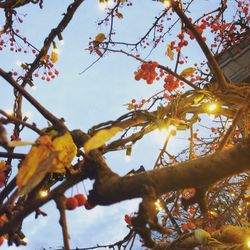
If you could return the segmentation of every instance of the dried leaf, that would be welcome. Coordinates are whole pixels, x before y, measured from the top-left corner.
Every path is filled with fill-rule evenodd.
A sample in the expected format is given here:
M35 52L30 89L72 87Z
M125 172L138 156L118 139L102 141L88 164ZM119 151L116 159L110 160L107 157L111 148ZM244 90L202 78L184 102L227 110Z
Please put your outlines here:
M119 12L118 12L114 15L120 19L123 19L123 14Z
M66 167L67 169L70 165L77 152L77 150L70 133L66 132L63 136L56 137L53 141L53 144L54 150L59 152L59 153L58 157L53 160L52 165L53 165L50 172L64 172Z
M94 149L96 149L100 147L106 143L109 140L113 137L119 132L123 131L123 129L119 127L115 127L108 129L104 129L99 131L84 144L84 149L86 154L87 153Z
M35 144L34 144L22 163L18 173L17 178L18 191L19 195L23 195L29 192L43 180L47 173L52 172L57 172L62 173L70 166L71 162L76 154L76 147L71 136L69 132L67 132L61 136L59 136L52 140L52 135L49 134L39 137Z
M52 160L57 156L58 156L58 152L56 152L48 151L44 160L39 162L39 165L31 167L30 165L26 165L26 166L30 166L29 170L27 167L22 167L19 171L17 178L18 192L19 195L24 195L28 193L40 183L44 178L49 171L50 169Z
M170 46L168 44L167 47L167 56L172 60L174 60L174 54Z
M189 67L191 68L184 69L181 73L180 75L185 78L192 76L193 74L196 70L197 69L193 67Z
M103 42L106 38L104 33L100 33L95 37L95 41L99 43Z
M97 46L94 50L98 56L102 57L103 55L103 54L99 49Z

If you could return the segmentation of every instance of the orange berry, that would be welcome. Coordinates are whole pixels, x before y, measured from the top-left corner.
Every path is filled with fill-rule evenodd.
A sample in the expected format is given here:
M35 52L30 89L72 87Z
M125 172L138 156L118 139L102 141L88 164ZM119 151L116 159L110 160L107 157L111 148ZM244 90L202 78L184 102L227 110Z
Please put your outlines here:
M78 202L78 206L82 206L86 204L87 200L87 198L82 194L77 194L73 197L76 198Z
M190 230L191 228L191 230L195 228L196 226L193 222L189 222L187 225Z
M188 230L189 229L187 224L182 224L181 227L184 232Z
M78 200L74 197L70 197L66 199L66 203L65 206L66 204L66 209L69 210L74 210L78 205Z

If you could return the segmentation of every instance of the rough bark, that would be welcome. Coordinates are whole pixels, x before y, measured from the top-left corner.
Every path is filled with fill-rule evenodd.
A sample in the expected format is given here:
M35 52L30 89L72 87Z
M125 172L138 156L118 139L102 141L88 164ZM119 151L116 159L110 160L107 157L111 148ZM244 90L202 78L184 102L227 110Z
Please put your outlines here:
M161 194L171 191L191 187L200 187L213 184L222 179L242 172L250 170L250 138L248 140L232 148L215 153L215 154L194 160L187 161L179 164L142 173L131 176L119 177L115 177L107 179L102 179L101 183L97 180L92 191L90 192L89 201L94 205L110 205L124 200L141 197L144 185L152 185L153 182L158 193Z

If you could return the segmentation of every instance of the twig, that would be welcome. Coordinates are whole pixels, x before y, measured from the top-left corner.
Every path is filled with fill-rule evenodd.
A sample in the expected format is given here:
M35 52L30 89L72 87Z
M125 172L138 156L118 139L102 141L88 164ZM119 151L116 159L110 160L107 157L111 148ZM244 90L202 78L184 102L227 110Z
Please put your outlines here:
M1 158L6 158L21 159L25 159L23 158L27 155L19 153L4 152L0 152L0 158L3 157Z
M46 109L32 96L21 86L14 80L10 74L0 69L0 75L8 82L25 97L41 114L55 126L60 128L62 129L66 129L66 128L62 121L57 118L50 112Z
M64 203L65 199L64 195L59 195L59 196L55 198L56 206L57 204L57 209L58 209L60 213L60 217L59 222L61 226L63 234L64 248L64 250L70 250L69 239L70 237L68 232L66 216L65 209L65 205Z
M194 89L195 89L199 90L200 88L189 81L185 78L176 73L169 68L165 66L159 64L157 67L157 68L162 69L168 73L172 75L180 80L184 82L188 85ZM108 51L121 53L133 58L143 63L147 63L149 61L146 61L140 58L135 56L132 54L120 49L120 50L111 49L107 49Z
M28 128L29 128L40 135L42 134L42 131L35 126L20 120L12 116L7 114L5 111L1 110L0 109L0 114L1 114L8 118L8 121L9 119L12 123L16 124L20 124Z

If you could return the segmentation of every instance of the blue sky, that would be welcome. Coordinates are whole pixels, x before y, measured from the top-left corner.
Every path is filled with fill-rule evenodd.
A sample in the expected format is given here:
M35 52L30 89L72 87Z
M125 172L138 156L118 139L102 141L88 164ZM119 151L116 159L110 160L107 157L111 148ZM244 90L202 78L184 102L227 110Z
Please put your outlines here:
M145 98L162 89L162 83L148 85L143 82L135 82L133 73L138 67L138 62L125 56L116 54L110 54L106 56L84 74L78 74L97 58L84 49L88 47L89 36L93 37L100 32L105 32L106 27L97 27L97 19L103 17L104 13L99 9L97 0L89 0L84 2L63 34L64 40L64 46L60 45L60 56L56 67L60 72L59 77L48 83L39 80L35 81L36 89L27 88L43 105L58 117L64 117L67 126L71 129L79 128L86 131L92 126L107 120L114 119L128 111L124 105L134 98L139 99ZM85 247L97 244L108 244L121 239L128 232L123 218L125 214L129 214L137 210L139 200L127 201L107 207L98 207L89 211L79 208L72 212L67 212L72 247ZM67 0L55 0L53 1L44 1L44 9L40 10L38 6L30 5L19 10L20 13L27 14L22 25L18 25L21 34L28 37L30 42L40 48L45 37L52 27L56 27L67 7L72 2ZM48 213L48 217L35 220L33 214L24 221L23 230L28 240L28 246L18 248L12 247L8 249L38 249L62 246L61 229L58 224L58 213L53 202L42 208ZM132 42L136 41L143 35L153 22L155 17L163 8L163 4L142 0L137 0L132 8L123 8L124 20L116 20L116 40ZM131 161L125 161L125 152L119 152L106 155L107 161L112 169L122 175L142 165L147 169L151 168L164 141L165 140L156 133L147 136L143 142L139 142L133 149ZM32 62L33 58L31 53L26 55L13 53L5 52L0 52L0 67L7 71L12 69L19 70L15 61ZM0 107L6 110L10 110L13 103L12 90L8 83L1 80L0 91ZM47 126L47 122L24 100L23 113L31 112L30 122L36 122L40 128ZM164 44L154 51L151 58L165 65L172 66L168 59L164 54L168 38ZM200 50L193 45L187 53L194 58L202 59ZM36 135L26 129L22 135L22 139L26 141L32 141L36 139ZM173 152L182 149L186 141L177 140L169 150ZM198 0L202 8L213 7L214 1ZM0 25L3 25L3 13L0 13ZM183 133L177 136L182 137L187 136ZM87 182L86 186L90 188L91 183ZM28 148L22 148L21 151L27 151ZM7 249L6 243L1 249ZM193 60L190 64L184 66L192 66ZM82 190L81 183L78 190ZM66 194L70 195L72 189ZM192 6L197 10L198 6ZM195 16L201 13L195 12ZM76 188L72 191L76 193Z

